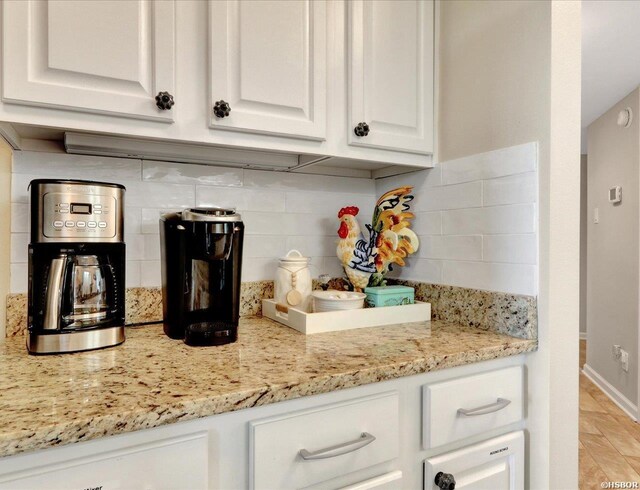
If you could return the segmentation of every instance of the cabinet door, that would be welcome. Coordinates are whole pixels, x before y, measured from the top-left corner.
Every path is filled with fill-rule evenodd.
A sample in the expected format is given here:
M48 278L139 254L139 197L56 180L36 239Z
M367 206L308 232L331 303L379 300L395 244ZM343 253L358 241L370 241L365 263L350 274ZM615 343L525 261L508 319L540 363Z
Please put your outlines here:
M424 490L438 490L435 479L439 472L452 475L455 480L455 490L522 490L524 486L524 435L522 431L518 431L438 456L430 458L425 461L425 475Z
M374 1L354 0L349 2L348 51L349 83L349 105L348 140L351 145L374 147L417 153L433 153L433 79L434 29L432 0L380 0ZM365 136L356 136L354 129L361 121L369 126L369 133Z
M294 1L212 0L209 4L210 60L210 124L211 128L274 134L317 140L324 140L326 132L326 2L307 0ZM216 117L212 109L215 101L226 101L231 109L227 117Z
M130 447L126 447L104 453L93 453L89 451L86 455L47 465L48 451L56 451L52 449L26 456L32 458L34 464L27 470L14 473L7 473L0 476L0 490L85 490L90 489L113 490L148 489L161 490L190 489L207 489L208 473L208 435L205 431Z
M95 113L115 114L125 117L172 122L174 110L161 110L156 106L155 97L158 92L166 91L175 96L174 71L174 1L170 0L159 2L132 0L125 2L114 0L97 0L86 2L67 0L46 1L38 0L8 0L3 3L3 102Z

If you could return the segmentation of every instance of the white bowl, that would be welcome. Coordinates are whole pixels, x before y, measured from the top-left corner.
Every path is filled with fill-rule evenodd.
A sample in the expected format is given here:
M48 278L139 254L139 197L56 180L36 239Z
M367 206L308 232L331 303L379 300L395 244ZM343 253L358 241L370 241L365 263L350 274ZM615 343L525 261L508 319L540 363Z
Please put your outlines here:
M343 310L360 309L364 307L364 301L366 297L366 294L358 292L331 290L325 291L313 291L314 312L322 312Z

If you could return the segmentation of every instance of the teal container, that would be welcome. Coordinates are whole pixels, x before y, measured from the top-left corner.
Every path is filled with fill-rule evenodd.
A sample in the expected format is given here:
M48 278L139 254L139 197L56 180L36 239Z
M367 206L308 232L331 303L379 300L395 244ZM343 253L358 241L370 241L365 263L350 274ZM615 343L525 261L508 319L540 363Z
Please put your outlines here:
M406 286L396 285L392 286L367 287L364 291L367 295L366 300L367 306L372 307L397 306L399 305L414 304L414 288Z

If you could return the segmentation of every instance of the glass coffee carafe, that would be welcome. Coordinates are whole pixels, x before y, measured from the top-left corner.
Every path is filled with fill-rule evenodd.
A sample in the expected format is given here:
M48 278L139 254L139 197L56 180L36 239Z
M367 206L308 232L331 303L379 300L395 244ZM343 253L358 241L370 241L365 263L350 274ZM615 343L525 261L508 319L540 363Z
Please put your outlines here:
M116 287L114 271L107 258L96 255L76 255L62 254L52 261L48 284L48 300L50 304L45 315L45 327L68 329L86 328L99 325L111 320L116 310ZM57 323L55 318L61 318L61 323Z

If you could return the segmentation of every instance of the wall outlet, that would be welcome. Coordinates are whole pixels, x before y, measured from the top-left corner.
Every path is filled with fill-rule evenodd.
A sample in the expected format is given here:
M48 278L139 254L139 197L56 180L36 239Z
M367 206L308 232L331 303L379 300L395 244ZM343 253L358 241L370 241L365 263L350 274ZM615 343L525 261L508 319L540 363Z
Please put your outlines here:
M619 360L621 357L621 347L622 346L616 344L612 345L612 355L614 360Z
M621 353L620 360L622 368L625 372L629 372L629 354L627 351L621 350L620 353Z

